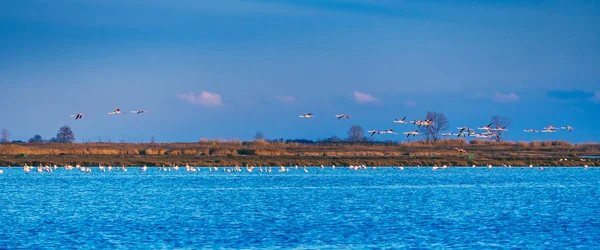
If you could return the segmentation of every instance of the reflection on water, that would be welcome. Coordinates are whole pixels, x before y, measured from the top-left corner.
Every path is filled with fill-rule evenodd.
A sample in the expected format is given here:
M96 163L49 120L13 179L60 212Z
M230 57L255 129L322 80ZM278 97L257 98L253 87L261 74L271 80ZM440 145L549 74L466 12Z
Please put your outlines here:
M585 248L600 247L600 169L578 169L548 168L543 171L528 168L496 169L476 168L452 169L432 171L428 168L385 169L354 171L342 168L333 169L309 168L307 173L300 169L284 173L233 173L201 171L192 173L181 171L164 172L151 169L144 173L131 167L128 172L101 173L96 170L89 174L73 171L58 170L52 173L24 173L21 168L5 169L0 178L2 189L0 199L0 248L54 248L71 246L81 248L327 248L343 247L348 248L412 247L423 248L487 248L491 247L522 248L545 247L562 248L579 246Z

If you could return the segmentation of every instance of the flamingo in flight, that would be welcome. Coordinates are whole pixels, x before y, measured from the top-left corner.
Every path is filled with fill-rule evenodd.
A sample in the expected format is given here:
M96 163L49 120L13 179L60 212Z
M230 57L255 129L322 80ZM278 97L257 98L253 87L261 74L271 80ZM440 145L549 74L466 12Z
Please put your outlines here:
M411 136L411 135L413 136L420 135L421 133L417 131L419 130L414 130L416 131L403 132L404 135L407 135L407 138Z
M75 115L70 115L71 117L75 117L76 120L81 119L83 118L84 114L79 113Z
M406 117L405 115L402 119L395 119L393 122L395 123L406 124L409 122L405 121Z
M476 129L482 130L486 130L487 131L491 130L490 127L492 124L492 123L489 124L483 127L482 127Z
M376 134L381 134L381 132L377 130L370 130L366 131L371 134L370 135L371 137Z
M564 129L569 131L570 133L574 128L573 127L566 125L568 126L561 127L561 129Z
M107 114L111 115L120 114L124 114L120 109L116 109L116 110Z
M335 115L335 116L338 120L342 118L350 119L351 117L345 114L341 114L339 115Z

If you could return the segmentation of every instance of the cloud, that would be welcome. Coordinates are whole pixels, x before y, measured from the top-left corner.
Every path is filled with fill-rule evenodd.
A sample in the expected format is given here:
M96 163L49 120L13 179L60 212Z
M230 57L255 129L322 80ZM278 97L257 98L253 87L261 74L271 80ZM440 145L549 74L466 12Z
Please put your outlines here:
M581 90L552 90L547 92L547 96L553 98L560 100L577 100L593 98L595 95L595 93Z
M518 101L519 100L519 96L513 93L505 94L497 92L496 92L493 97L493 100L500 103L513 103Z
M218 106L222 104L222 102L221 95L215 93L211 93L206 91L202 91L198 96L195 96L193 92L191 92L187 94L183 94L179 95L179 98L183 100L187 101L193 104L196 104L206 106Z
M416 107L416 102L414 101L413 101L408 100L404 101L404 106L407 107L411 108Z
M489 95L482 92L478 92L475 94L475 98L478 99L485 99L489 98Z
M380 100L376 98L369 94L363 93L356 91L354 91L354 97L357 103L361 103L376 102Z
M292 96L275 96L274 98L279 101L280 101L284 103L295 103L296 101L296 99Z

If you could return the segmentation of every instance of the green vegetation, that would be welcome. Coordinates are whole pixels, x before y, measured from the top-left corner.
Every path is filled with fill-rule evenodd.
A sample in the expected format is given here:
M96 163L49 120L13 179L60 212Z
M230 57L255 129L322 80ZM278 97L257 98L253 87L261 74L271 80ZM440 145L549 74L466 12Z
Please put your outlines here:
M591 143L583 144L573 144L563 141L509 142L504 142L454 139L441 140L436 143L420 142L388 143L370 143L326 142L307 144L288 142L268 142L261 140L251 142L229 141L203 141L196 143L146 143L138 144L116 143L52 143L0 144L0 165L74 164L87 165L159 165L187 164L199 166L268 165L336 165L340 166L364 164L374 166L415 166L444 165L455 166L486 165L491 164L496 166L501 165L526 166L530 164L537 166L579 166L583 165L596 166L600 165L599 159L589 159L582 161L581 156L600 155L600 144ZM467 150L460 153L456 148Z

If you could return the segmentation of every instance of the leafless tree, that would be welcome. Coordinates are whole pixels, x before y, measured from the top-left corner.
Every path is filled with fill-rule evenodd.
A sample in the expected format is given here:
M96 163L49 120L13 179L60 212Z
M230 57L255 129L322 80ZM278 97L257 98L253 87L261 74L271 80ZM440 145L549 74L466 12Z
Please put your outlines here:
M65 125L66 126L61 127L58 132L56 136L56 142L61 143L71 143L75 142L75 136L73 132L69 126Z
M347 133L348 136L346 140L349 142L367 142L369 139L364 135L364 131L361 126L355 125L353 125Z
M427 112L425 119L433 121L433 124L426 126L422 125L419 129L422 134L427 142L437 142L440 138L442 133L448 129L449 125L449 121L443 113L435 112Z
M511 118L510 118L506 116L502 116L494 115L490 120L491 125L492 123L492 128L497 130L494 131L495 133L494 139L497 141L502 141L506 135L506 130L504 130L509 128L512 122Z
M0 134L0 142L3 143L9 143L10 141L10 133L7 129L3 128Z
M264 134L261 132L257 132L254 137L254 139L255 141L264 140L265 138Z

